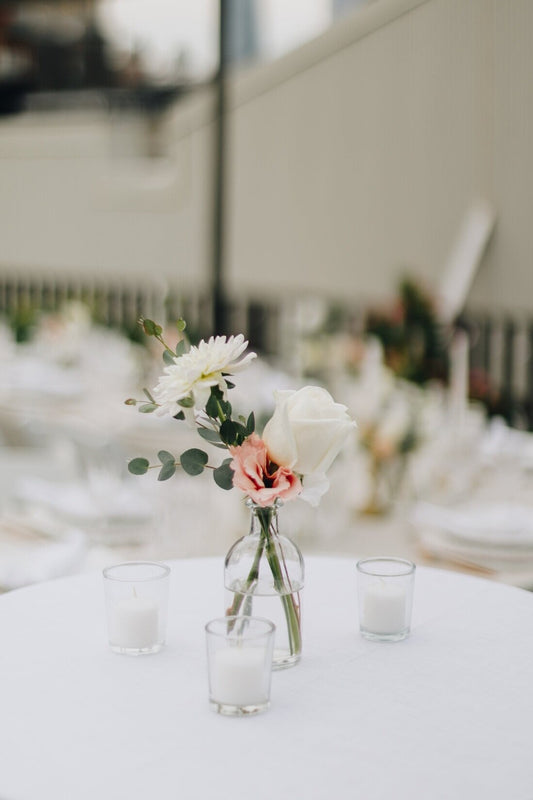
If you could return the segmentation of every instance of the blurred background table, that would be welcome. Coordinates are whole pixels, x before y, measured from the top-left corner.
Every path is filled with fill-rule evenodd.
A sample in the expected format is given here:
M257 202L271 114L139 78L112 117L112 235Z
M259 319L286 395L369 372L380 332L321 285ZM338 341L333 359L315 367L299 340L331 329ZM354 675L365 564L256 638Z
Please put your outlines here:
M134 343L118 332L94 323L81 303L72 303L56 313L43 316L31 342L15 343L7 329L0 329L0 364L4 376L0 393L0 591L135 558L161 559L223 555L235 540L247 532L248 516L238 492L222 492L206 474L195 478L178 473L170 482L158 483L154 471L140 478L127 474L127 461L141 454L155 462L160 448L177 452L199 444L198 436L170 417L142 414L123 403L127 397L142 397L142 386L153 387L161 370L160 353ZM308 380L301 370L291 373L265 358L258 359L237 379L231 403L246 415L253 409L260 427L273 411L273 390L315 382L326 386L357 420L358 428L329 472L331 487L316 510L299 501L285 505L281 520L283 532L296 540L305 554L398 555L426 564L472 572L521 587L533 589L533 434L511 428L498 416L489 421L480 405L467 403L464 382L446 388L432 384L424 388L396 378L384 361L384 351L376 339L334 336L306 344L305 362L319 374Z

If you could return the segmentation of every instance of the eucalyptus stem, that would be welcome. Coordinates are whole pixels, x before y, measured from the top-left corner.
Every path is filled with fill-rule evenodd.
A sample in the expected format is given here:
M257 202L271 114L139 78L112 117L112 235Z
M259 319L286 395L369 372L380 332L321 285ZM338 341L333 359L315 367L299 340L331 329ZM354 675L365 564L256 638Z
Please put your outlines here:
M221 406L220 402L217 399L218 414L221 421L222 422L226 421L226 417Z

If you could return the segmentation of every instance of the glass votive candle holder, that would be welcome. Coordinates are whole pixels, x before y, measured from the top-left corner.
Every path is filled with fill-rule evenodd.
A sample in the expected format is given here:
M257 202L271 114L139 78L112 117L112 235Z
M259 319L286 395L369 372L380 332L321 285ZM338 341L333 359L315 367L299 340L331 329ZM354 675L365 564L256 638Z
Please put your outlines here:
M206 634L209 698L212 708L220 714L232 716L242 716L256 714L266 710L269 706L275 629L274 623L264 618L243 616L227 616L209 621L205 627Z
M103 570L109 644L112 650L117 653L131 655L151 654L158 652L165 643L168 600L168 592L170 568L166 565L154 562L143 562L139 561L113 565Z
M409 635L410 628L416 565L407 559L388 557L376 557L357 561L359 618L360 632L367 639L377 641L400 641Z

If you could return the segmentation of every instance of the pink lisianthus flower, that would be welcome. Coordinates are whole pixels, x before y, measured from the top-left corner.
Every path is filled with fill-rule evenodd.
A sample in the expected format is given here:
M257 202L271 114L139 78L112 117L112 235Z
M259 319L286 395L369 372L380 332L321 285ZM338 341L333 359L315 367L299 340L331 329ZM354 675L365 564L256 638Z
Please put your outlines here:
M287 500L298 494L303 489L300 480L296 474L286 467L279 467L271 462L264 441L255 433L250 436L239 446L229 447L229 451L233 458L230 466L234 473L233 484L251 498L253 502L263 507L272 505L277 498Z

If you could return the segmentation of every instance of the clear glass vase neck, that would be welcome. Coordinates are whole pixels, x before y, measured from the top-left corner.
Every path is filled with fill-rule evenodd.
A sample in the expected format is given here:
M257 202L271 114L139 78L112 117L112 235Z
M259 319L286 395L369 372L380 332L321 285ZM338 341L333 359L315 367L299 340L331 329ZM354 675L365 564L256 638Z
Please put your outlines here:
M250 527L249 534L257 536L278 536L278 511L282 503L275 503L269 506L261 506L255 503L249 501L247 504L251 511L250 520Z

